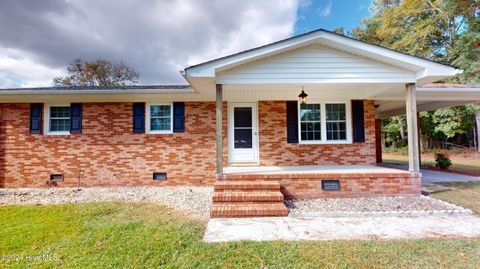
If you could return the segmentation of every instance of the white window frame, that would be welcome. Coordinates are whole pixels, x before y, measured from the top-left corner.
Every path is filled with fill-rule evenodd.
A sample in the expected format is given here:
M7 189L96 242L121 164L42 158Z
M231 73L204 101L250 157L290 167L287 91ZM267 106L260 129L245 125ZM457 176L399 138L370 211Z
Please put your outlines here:
M47 135L70 135L70 131L50 131L50 121L51 117L50 116L51 112L50 108L53 107L70 107L71 105L70 103L66 104L58 104L54 103L56 104L45 104L44 107L44 133ZM70 118L71 120L71 116L70 114Z
M298 122L298 132L299 144L352 144L352 131L351 108L351 101L331 101L307 100L307 104L320 104L320 110L321 140L302 140L301 135L301 126L300 103L298 102L297 110ZM346 112L346 140L327 140L326 119L326 104L345 104Z
M146 103L146 113L145 118L146 122L145 127L146 125L146 133L149 134L173 134L173 103L169 102L171 103ZM150 117L151 106L170 106L170 130L151 130L151 115Z

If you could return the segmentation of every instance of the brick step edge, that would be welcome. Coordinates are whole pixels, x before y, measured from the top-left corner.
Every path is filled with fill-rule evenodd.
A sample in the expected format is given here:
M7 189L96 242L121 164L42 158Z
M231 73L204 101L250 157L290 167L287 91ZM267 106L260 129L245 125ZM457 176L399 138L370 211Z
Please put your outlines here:
M214 190L280 190L280 183L277 181L222 181L220 182L216 182L214 185Z
M212 200L214 203L229 202L284 202L284 197L282 193L278 191L247 191L249 192L241 191L226 191L222 192L215 192L213 195Z
M225 203L223 204L214 204L210 210L210 214L212 218L230 217L273 217L288 216L288 210L283 203L254 203L250 204L234 203Z

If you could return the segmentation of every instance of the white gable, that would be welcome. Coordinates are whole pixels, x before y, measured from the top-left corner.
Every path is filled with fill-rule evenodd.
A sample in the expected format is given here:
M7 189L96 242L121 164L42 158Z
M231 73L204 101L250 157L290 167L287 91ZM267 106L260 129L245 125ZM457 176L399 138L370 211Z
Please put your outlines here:
M266 45L189 67L181 73L194 89L201 91L214 91L216 82L226 84L237 82L241 85L249 84L248 80L252 78L251 83L287 84L291 82L301 84L314 83L323 84L327 83L334 84L356 83L373 84L381 83L385 84L392 83L402 84L412 82L422 85L455 75L462 72L455 68L367 43L320 29L315 31L289 38ZM411 78L411 72L415 73L415 79ZM293 62L294 58L303 62ZM286 63L292 65L285 68Z
M416 81L416 75L415 71L404 69L338 50L332 49L318 44L314 44L274 56L251 62L227 70L223 70L217 73L217 83L228 84L260 84L283 83L301 84L316 83L407 83Z

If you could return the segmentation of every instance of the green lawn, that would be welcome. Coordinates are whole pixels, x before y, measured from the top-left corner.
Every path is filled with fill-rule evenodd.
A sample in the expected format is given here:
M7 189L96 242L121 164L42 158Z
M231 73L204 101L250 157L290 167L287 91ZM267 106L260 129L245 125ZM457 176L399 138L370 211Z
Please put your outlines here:
M451 151L443 150L439 150L437 151L448 155L452 162L452 165L449 169L450 171L455 172L480 176L480 154L478 154L473 151L468 151L456 153ZM406 152L382 152L383 162L390 163L401 163L405 164L408 163L408 156ZM435 161L434 153L436 152L433 151L429 152L422 152L422 165L426 167L434 166Z
M472 239L388 240L358 241L300 242L247 242L208 244L201 241L206 222L196 219L192 219L179 212L172 211L155 204L139 203L87 203L46 206L0 206L0 268L150 268L154 267L173 268L228 268L232 267L255 268L370 268L374 267L397 268L409 268L416 267L429 268L480 267L480 238ZM45 260L36 261L26 260L25 256L32 256L44 255ZM22 257L16 261L8 260L11 256Z

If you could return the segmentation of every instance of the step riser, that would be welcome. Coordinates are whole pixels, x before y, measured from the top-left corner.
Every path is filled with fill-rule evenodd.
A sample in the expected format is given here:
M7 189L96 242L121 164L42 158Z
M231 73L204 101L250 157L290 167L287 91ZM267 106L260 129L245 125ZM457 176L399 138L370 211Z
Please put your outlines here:
M239 212L241 213L235 212L226 212L218 213L218 215L215 213L211 213L211 218L238 218L259 217L283 217L288 216L288 212L289 211L285 212L281 211L283 212L254 212L256 213L248 212Z
M267 192L261 193L263 192L224 192L214 193L211 201L219 203L226 202L283 202L284 199L282 194L278 192Z
M254 217L279 217L288 215L288 210L284 204L284 197L280 190L280 185L278 181L264 181L260 180L256 181L217 181L214 187L214 194L212 198L213 204L210 213L212 218Z
M239 196L223 195L215 194L212 199L212 201L217 203L228 202L283 202L285 198L281 195L258 196Z

